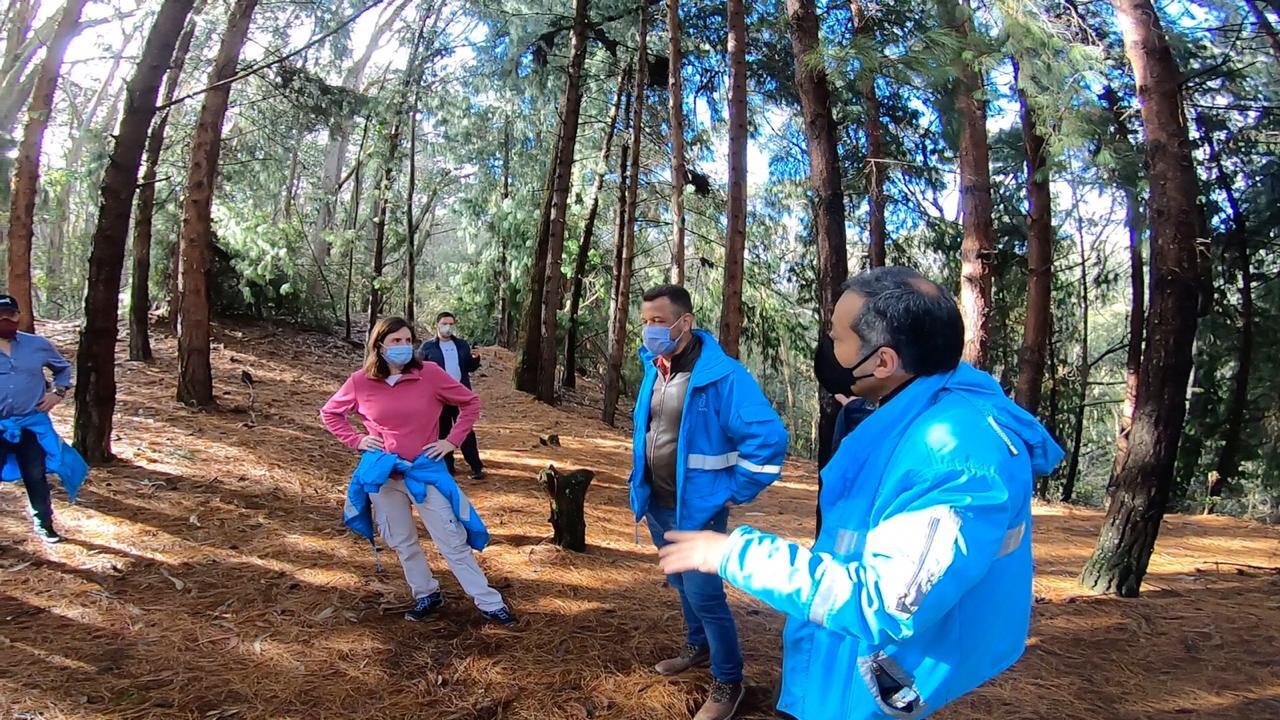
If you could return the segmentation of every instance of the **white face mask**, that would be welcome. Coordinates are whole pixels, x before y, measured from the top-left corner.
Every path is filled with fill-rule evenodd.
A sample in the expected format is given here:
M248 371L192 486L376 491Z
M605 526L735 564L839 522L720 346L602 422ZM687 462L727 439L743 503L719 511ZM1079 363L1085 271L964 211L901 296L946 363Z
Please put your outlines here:
M454 336L454 326L451 324L447 324L438 326L438 331L441 336L446 338Z

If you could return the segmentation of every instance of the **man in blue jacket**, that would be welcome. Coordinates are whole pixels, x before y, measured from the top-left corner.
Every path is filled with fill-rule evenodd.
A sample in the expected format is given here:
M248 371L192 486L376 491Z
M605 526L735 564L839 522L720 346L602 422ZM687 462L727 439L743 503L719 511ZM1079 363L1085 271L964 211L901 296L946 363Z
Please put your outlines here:
M666 545L665 534L676 529L726 531L730 506L748 503L779 476L788 444L787 430L754 380L740 363L726 355L711 334L695 329L692 300L685 288L671 285L653 288L643 296L644 346L639 354L645 370L634 413L633 471L630 480L630 498L636 521L646 520L656 546ZM654 670L665 676L710 664L713 680L709 696L694 720L730 720L743 696L743 664L736 627L720 578L713 572L668 572L669 584L678 592L686 626L686 648L677 656L658 663Z
M71 365L48 340L40 336L18 331L20 308L12 296L0 294L0 426L4 431L0 439L0 465L5 465L4 480L10 480L9 466L15 465L25 487L36 535L47 544L61 542L62 538L54 529L51 496L47 475L49 456L59 454L62 445L46 415L63 400L71 384ZM46 379L46 368L54 373L52 388ZM81 473L74 486L84 478Z
M851 392L879 405L842 443L823 473L823 528L812 549L745 526L730 534L672 532L659 560L665 572L712 571L789 616L783 639L783 676L778 709L800 720L924 718L1002 672L1016 661L1024 651L1032 603L1031 498L1033 475L1051 472L1063 453L1036 419L1011 402L991 377L960 361L964 329L955 301L945 290L906 268L879 268L850 279L836 307L830 330L840 362L855 371Z
M480 357L465 340L456 336L456 317L451 312L440 312L436 320L436 337L422 344L420 353L422 362L433 362L443 368L453 378L470 390L471 386L470 373L477 371L482 363ZM484 469L478 450L476 435L473 430L461 444L461 451L471 470L471 478L478 480L484 478ZM447 437L459 415L458 408L446 405L440 416L440 426L441 440ZM454 457L451 452L446 458L446 465L451 475L456 471Z

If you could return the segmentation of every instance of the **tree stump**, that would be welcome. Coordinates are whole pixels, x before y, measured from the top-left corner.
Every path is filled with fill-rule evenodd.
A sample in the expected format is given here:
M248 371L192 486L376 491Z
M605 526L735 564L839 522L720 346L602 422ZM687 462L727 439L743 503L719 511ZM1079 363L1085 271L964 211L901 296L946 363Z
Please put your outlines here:
M553 542L562 548L577 552L586 552L585 532L586 528L585 515L585 496L595 474L592 470L580 469L561 474L551 464L547 469L539 473L539 480L550 500L550 522L553 528Z

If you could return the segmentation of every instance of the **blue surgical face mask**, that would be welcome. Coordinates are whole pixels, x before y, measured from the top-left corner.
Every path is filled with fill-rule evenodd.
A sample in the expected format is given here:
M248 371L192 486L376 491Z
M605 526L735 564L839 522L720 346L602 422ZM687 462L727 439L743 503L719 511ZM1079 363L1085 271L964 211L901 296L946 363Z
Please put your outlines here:
M385 347L382 354L384 359L390 364L402 367L412 361L415 353L411 345L398 345L397 346Z
M649 352L660 356L669 357L676 352L679 342L687 331L682 331L676 338L671 336L671 327L655 325L646 325L643 331L643 340L644 346Z

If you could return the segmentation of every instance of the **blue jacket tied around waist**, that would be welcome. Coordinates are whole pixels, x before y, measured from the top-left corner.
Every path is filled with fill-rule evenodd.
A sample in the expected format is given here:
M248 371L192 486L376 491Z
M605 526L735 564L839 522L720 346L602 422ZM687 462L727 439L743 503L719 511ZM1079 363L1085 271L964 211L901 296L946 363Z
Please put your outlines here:
M1033 475L1050 473L1064 454L1036 419L1011 402L991 377L963 363L949 374L919 377L857 426L822 472L823 528L812 550L745 526L731 534L719 571L725 579L789 616L784 632L783 683L778 708L802 720L851 720L925 717L1005 670L1023 654L1032 603L1031 497Z
M410 463L393 454L377 450L369 450L364 452L348 486L342 521L347 527L373 542L374 532L370 494L379 492L384 484L394 472L402 473L406 488L417 504L425 502L428 486L433 487L448 500L458 520L466 531L468 544L477 551L483 550L489 542L489 533L485 525L441 461L433 460L424 455Z
M745 367L725 354L711 333L696 330L702 344L701 353L692 370L679 431L679 457L676 466L676 526L682 530L700 530L730 501L739 505L748 503L779 477L788 444L788 434L781 420ZM637 522L647 514L652 491L645 474L645 437L649 426L650 402L657 374L654 355L641 347L644 375L634 411L633 468L630 480L630 503Z
M88 466L79 453L60 438L47 413L39 413L0 419L0 437L11 443L18 443L23 430L32 431L46 455L46 472L57 475L71 502L75 502L78 493L89 472ZM13 482L22 478L15 456L9 454L0 473L0 478L5 482Z

